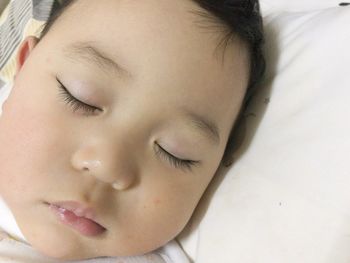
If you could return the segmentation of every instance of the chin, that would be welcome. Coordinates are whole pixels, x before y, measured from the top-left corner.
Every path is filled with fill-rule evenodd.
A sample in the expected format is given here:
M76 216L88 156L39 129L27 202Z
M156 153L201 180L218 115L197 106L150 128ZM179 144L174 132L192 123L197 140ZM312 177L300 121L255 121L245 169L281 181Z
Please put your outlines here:
M87 259L93 257L90 255L84 255L83 253L79 252L81 250L78 248L70 247L70 248L66 246L51 247L48 245L41 246L43 245L41 244L37 245L33 245L33 248L39 252L41 254L51 259L61 260L65 261L69 260L82 260Z
M43 228L38 231L34 231L37 229L31 229L31 234L30 232L27 236L24 230L24 235L30 245L37 251L41 254L52 259L65 260L81 260L86 259L90 257L90 255L84 255L80 242L63 231L61 231L54 229L47 229Z

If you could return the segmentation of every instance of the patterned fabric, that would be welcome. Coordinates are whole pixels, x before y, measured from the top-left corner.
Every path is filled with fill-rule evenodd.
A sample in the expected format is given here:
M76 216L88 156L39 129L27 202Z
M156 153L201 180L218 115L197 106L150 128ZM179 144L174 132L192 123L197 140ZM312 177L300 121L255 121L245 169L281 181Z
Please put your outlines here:
M0 16L3 10L4 10L7 5L9 1L10 0L0 0Z
M29 246L23 243L17 241L6 235L6 233L0 231L0 262L3 263L11 262L12 263L59 263L63 261L49 258L42 255L38 252L34 250ZM84 260L72 261L65 261L63 262L70 263L174 263L168 257L159 253L147 254L149 255L130 257L126 257L112 258L104 257Z
M2 240L11 238L8 233L7 233L4 231L0 229L0 241L2 241Z
M50 15L54 4L54 0L11 0L1 15L0 20L0 90L4 83L5 82L11 82L15 73L16 65L15 59L18 47L24 38L29 35L34 35L39 36L41 30L44 24Z
M6 236L6 233L0 232L0 262L3 263L57 263L64 262L60 260L51 259L40 254L29 246L23 243L19 242L15 240L10 237ZM159 253L147 254L149 255L131 257L127 257L111 258L105 257L83 260L73 261L63 261L68 263L170 263L177 262L171 260L166 256Z

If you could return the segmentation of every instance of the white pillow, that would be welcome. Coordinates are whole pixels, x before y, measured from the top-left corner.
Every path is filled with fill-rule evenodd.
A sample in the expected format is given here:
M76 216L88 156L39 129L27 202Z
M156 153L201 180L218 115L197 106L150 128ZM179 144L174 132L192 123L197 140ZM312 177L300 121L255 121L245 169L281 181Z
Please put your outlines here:
M179 237L184 248L196 263L230 263L234 262L245 263L350 263L350 170L349 166L350 146L350 66L350 7L336 7L319 11L294 13L278 12L265 17L266 37L266 47L268 67L265 83L247 110L247 136L237 155L238 159L229 170L218 174L195 213L191 223Z
M347 2L348 1L334 0L261 0L260 3L263 14L270 14L272 13L285 11L290 12L302 12L321 9L338 6L339 4L343 2Z

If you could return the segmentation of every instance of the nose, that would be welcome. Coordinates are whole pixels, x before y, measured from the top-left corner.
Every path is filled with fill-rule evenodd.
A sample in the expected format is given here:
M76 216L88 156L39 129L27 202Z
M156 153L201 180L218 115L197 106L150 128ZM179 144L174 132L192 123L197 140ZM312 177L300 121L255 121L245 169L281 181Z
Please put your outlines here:
M111 144L99 142L92 145L83 145L75 151L71 159L72 166L77 170L83 174L94 177L98 180L110 185L117 190L124 190L132 186L136 177L135 165L129 161L133 158L126 156L127 152L120 149Z

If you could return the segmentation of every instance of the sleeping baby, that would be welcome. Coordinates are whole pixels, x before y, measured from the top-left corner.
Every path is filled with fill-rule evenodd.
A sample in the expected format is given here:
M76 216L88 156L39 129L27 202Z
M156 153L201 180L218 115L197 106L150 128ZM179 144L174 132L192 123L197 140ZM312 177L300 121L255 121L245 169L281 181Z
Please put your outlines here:
M13 215L28 244L43 255L60 260L79 260L101 257L120 257L142 255L158 249L175 239L189 221L197 205L220 165L229 165L235 144L233 131L264 72L262 24L258 2L253 0L220 1L216 0L146 0L142 1L90 0L68 0L51 16L39 38L30 35L20 45L17 55L17 69L12 88L2 107L0 122L0 195Z

